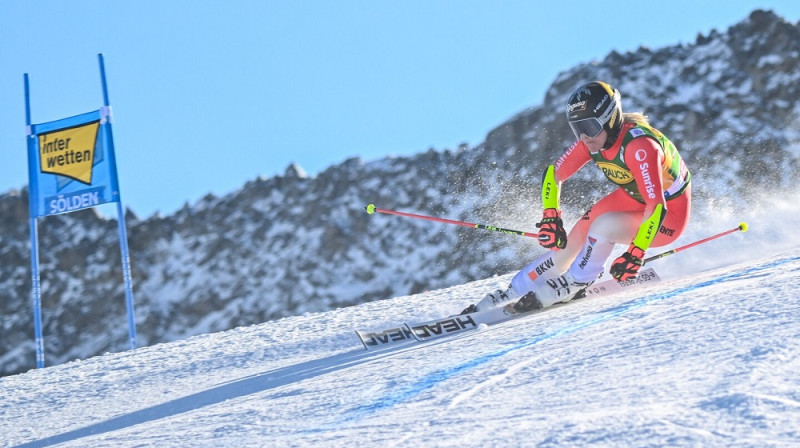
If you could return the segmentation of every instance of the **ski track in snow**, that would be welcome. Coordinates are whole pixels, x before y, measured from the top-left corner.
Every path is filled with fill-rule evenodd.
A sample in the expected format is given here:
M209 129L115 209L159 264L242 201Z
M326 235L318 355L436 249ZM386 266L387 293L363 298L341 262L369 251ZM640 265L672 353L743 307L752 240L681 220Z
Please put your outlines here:
M757 276L766 270L799 260L800 257L792 257L746 269L740 272L720 276L709 280L656 295L641 298L601 312L587 320L568 325L506 349L479 357L464 363L430 374L399 393L385 397L377 402L355 410L344 421L358 420L370 414L407 401L422 392L454 376L504 356L512 352L526 349L548 340L559 338L609 320L657 301L666 300L675 296L700 290L718 283L737 279ZM529 364L533 360L521 362L508 367L505 373L497 375L476 385L471 389L456 396L445 409L450 410L482 389L500 382ZM453 342L457 338L443 339L441 343ZM460 337L475 337L474 331Z
M578 446L589 445L608 446L793 446L800 437L800 324L798 304L793 292L800 286L800 251L747 266L735 266L665 281L646 289L581 301L453 337L374 352L362 350L350 326L383 308L435 317L509 279L507 275L440 291L392 299L392 306L375 302L326 313L289 319L180 342L87 360L0 379L0 433L5 435L2 446L351 446L356 441L365 446L403 446L418 442L436 446ZM211 354L225 344L242 345L250 352L218 358ZM286 340L253 353L252 335L271 340L283 336ZM377 323L392 325L398 314L386 311ZM129 389L106 386L105 377L112 385L131 384Z

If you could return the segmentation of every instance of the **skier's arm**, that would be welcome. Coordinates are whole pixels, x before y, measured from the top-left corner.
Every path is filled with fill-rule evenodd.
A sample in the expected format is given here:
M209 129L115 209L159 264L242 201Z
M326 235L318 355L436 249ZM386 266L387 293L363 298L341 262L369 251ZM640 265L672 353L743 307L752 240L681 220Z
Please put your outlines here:
M550 249L558 250L566 247L567 235L563 225L559 203L560 195L560 182L556 179L554 165L549 165L543 174L542 187L542 202L544 207L542 220L535 225L539 228L538 239L541 246Z
M650 138L643 137L633 140L626 149L625 162L633 174L639 190L645 203L642 222L632 244L644 251L648 249L655 238L667 212L667 206L663 188L663 173L662 169L663 155L659 145Z
M535 226L540 229L538 240L543 247L556 250L566 248L567 236L561 217L560 202L560 188L562 183L590 160L587 147L582 142L578 141L563 154L554 165L549 165L543 174L542 183L542 189L543 219Z
M636 234L627 251L613 262L610 271L611 275L619 281L625 281L635 277L643 263L644 254L656 237L667 212L666 202L663 189L661 164L663 156L660 148L656 142L649 138L639 138L631 142L626 149L625 162L633 174L638 188L645 203L642 222Z

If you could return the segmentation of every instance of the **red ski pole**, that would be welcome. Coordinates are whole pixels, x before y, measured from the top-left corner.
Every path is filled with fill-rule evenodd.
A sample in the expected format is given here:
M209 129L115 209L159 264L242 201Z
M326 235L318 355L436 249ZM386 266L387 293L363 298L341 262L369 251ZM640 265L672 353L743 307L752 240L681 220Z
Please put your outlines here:
M737 227L703 239L697 241L659 254L646 258L643 262L644 264L673 254L707 242L724 236L739 231L745 232L748 228L747 223L742 222Z
M538 234L534 233L502 228L494 226L488 225L471 223L447 219L414 214L377 208L376 208L374 204L370 204L365 207L368 214L372 214L376 212L381 213L408 217L433 221L443 223L456 225L473 228L500 232L504 233L536 238Z

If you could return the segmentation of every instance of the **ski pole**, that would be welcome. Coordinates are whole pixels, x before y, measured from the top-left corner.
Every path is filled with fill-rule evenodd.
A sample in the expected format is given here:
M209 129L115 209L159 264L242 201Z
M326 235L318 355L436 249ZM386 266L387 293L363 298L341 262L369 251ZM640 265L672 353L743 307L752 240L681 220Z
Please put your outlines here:
M414 214L377 208L376 208L374 204L370 204L366 206L367 213L371 215L376 212L421 219L450 224L473 228L500 232L505 233L536 238L539 234L503 228L489 225L471 223L447 219Z
M650 257L646 258L643 262L643 264L665 257L684 250L724 236L739 231L745 232L748 228L747 223L742 222L737 227L697 241Z

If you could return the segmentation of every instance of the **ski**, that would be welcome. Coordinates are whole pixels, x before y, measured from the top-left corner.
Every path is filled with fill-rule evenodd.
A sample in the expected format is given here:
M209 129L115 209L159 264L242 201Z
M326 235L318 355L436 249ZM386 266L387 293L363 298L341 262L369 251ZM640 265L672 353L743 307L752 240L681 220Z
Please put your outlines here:
M407 325L404 324L399 326L375 332L371 332L356 330L355 331L364 346L365 350L371 350L402 345L416 340Z
M642 269L636 278L622 282L611 279L591 285L585 291L585 297L593 297L611 295L628 290L636 289L641 286L656 283L661 280L653 268Z
M406 324L412 335L417 341L422 342L440 338L445 336L449 336L454 334L476 329L483 325L495 324L510 319L514 315L520 314L512 312L501 306L478 312L461 315L449 316L449 317L411 324Z
M549 308L520 313L513 308L513 304L502 306L463 315L456 315L415 323L408 323L376 332L355 330L366 351L399 346L417 342L424 342L470 331L478 328L482 325L493 325L509 320L542 312L553 308ZM597 297L610 295L639 288L645 285L649 285L659 282L660 278L653 268L649 268L641 271L636 278L625 282L619 282L613 279L606 280L592 285L585 290L583 294L567 303L586 297ZM561 306L565 304L557 304L553 307Z

